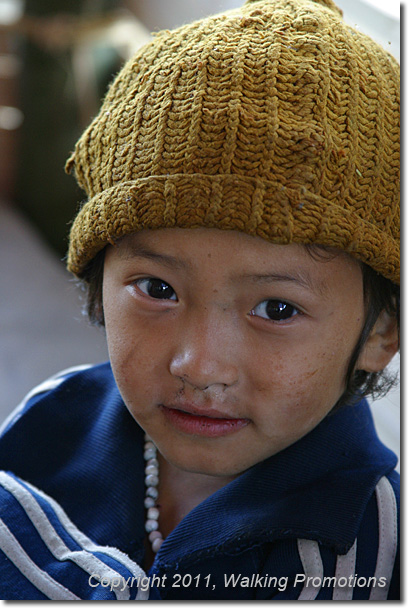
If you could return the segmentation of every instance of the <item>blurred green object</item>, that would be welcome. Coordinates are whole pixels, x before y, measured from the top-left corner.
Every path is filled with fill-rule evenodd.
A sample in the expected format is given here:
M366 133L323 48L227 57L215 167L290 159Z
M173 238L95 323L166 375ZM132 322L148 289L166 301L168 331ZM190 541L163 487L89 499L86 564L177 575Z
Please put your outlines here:
M24 18L28 24L34 24L21 39L20 47L23 64L20 92L20 107L24 116L20 137L17 172L16 199L18 205L36 225L51 247L63 258L66 252L69 225L83 196L72 178L64 173L65 161L84 127L84 121L89 121L97 110L108 84L121 65L123 60L112 45L99 42L93 45L92 29L90 25L91 49L86 68L94 72L90 76L93 101L84 100L85 109L77 87L73 58L80 19L90 24L120 8L120 0L58 0L27 0ZM86 30L82 35L81 45L87 35Z

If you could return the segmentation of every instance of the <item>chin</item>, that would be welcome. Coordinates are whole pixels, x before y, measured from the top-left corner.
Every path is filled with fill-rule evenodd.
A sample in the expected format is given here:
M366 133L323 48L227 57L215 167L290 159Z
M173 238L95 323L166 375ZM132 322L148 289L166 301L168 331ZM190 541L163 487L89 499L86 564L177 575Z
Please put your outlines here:
M180 469L193 474L197 474L215 477L230 478L234 478L240 475L258 462L260 460L248 458L248 460L232 459L229 460L221 458L215 459L210 457L210 451L208 451L202 456L197 452L193 455L182 455L179 452L176 456L172 450L171 452L159 450L166 460L174 466Z

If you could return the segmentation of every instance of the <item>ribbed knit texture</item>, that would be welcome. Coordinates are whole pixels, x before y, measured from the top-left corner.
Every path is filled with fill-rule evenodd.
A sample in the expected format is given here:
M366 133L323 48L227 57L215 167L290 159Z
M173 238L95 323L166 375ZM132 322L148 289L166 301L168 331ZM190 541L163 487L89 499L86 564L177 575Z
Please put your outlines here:
M98 251L122 236L141 229L209 227L238 230L276 243L315 243L336 247L348 252L399 284L399 173L400 167L399 68L394 58L366 36L347 25L332 0L251 0L240 8L186 25L176 30L161 32L123 67L110 88L100 112L81 138L67 164L67 171L74 169L77 180L89 198L78 214L71 229L68 268L79 277Z

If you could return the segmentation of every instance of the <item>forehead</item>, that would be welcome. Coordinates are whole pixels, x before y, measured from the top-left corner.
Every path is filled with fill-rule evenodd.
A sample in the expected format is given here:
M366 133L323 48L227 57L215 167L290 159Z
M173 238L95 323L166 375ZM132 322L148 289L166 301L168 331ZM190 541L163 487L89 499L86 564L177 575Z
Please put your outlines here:
M126 260L147 255L151 255L158 252L158 257L167 252L177 260L184 261L187 266L202 258L210 258L220 252L229 251L229 258L219 262L223 265L238 262L252 264L256 261L259 265L276 259L290 263L315 260L324 261L339 258L343 258L351 264L355 264L354 260L342 251L332 248L327 248L319 246L307 246L295 243L285 245L272 243L258 236L253 236L234 230L225 230L210 228L175 228L173 229L143 230L126 236L119 239L115 246L116 252L121 259Z

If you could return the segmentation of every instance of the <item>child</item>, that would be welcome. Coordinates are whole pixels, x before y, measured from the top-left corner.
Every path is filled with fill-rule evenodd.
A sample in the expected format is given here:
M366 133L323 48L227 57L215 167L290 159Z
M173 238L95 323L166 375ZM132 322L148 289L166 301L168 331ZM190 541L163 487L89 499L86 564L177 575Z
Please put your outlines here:
M0 587L3 599L147 599L186 600L399 599L398 488L395 456L377 439L365 395L383 387L382 372L397 350L399 293L399 83L397 62L367 37L346 25L332 0L263 0L246 2L244 7L161 34L127 63L110 88L100 113L79 141L68 165L89 197L72 225L67 267L87 284L90 319L105 326L111 363L66 371L36 389L4 426L0 447L1 536Z

